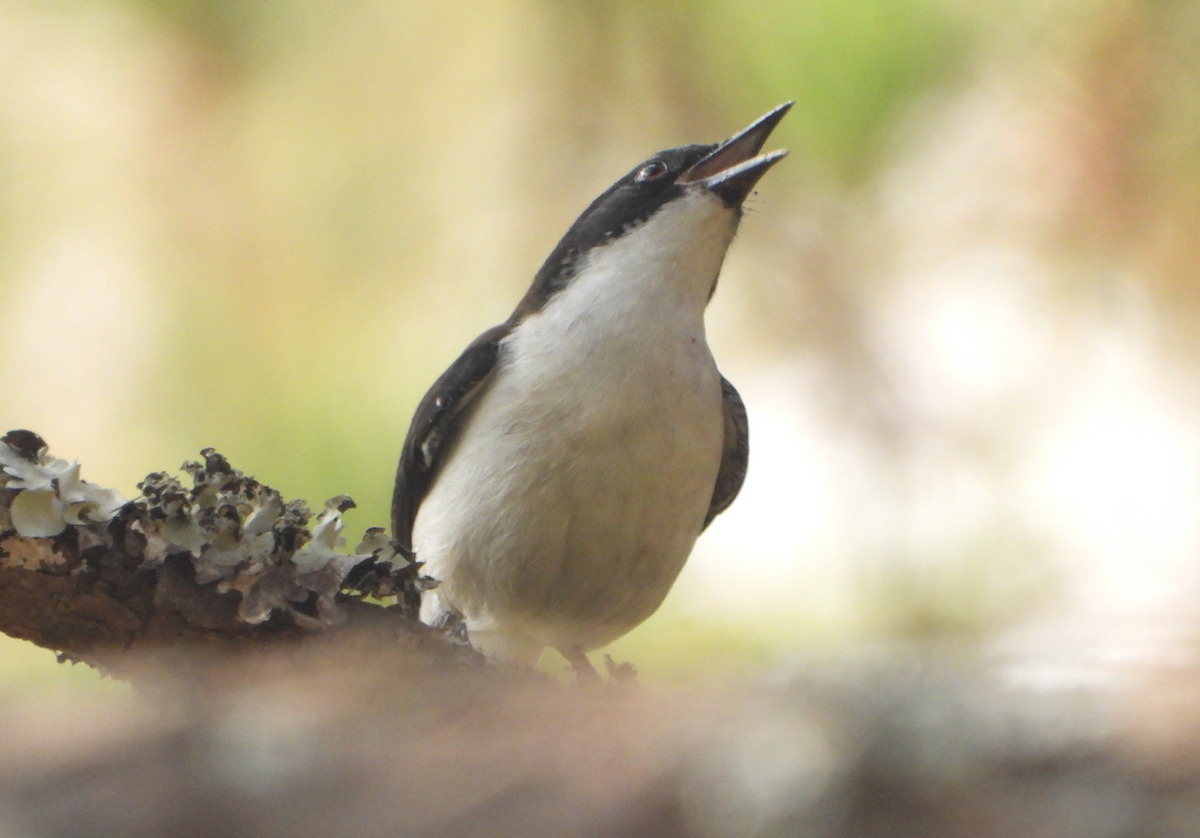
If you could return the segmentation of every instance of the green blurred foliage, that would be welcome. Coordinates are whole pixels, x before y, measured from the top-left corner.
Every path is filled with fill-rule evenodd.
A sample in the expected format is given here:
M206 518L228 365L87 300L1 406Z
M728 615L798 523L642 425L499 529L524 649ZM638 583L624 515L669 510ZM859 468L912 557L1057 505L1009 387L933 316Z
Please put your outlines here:
M188 38L213 56L217 65L232 77L263 68L302 38L310 25L323 16L327 19L339 15L345 4L318 2L314 0L171 0L108 0L108 2L127 2L160 17L162 21L184 32Z
M759 0L747 3L720 3L709 1L698 24L702 39L698 53L711 59L695 66L706 68L707 88L723 98L729 110L744 109L747 102L795 99L796 105L778 136L801 155L844 181L858 181L873 170L892 124L918 97L951 80L963 69L970 42L967 28L940 8L918 0L801 0Z

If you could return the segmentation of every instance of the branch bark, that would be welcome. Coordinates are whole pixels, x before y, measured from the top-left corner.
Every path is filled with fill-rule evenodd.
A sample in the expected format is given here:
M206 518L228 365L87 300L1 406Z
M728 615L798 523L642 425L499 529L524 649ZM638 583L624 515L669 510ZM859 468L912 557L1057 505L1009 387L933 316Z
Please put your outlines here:
M293 647L315 638L366 629L385 633L424 654L464 660L478 659L465 644L449 634L430 629L415 619L421 591L432 582L393 550L382 529L370 529L354 553L339 552L342 512L354 505L346 495L330 500L320 515L240 472L214 450L203 451L204 461L184 464L191 486L166 473L151 473L139 486L143 495L131 501L78 479L78 465L51 457L43 440L31 431L12 431L0 443L0 631L113 673L121 673L123 660L163 648L223 653Z

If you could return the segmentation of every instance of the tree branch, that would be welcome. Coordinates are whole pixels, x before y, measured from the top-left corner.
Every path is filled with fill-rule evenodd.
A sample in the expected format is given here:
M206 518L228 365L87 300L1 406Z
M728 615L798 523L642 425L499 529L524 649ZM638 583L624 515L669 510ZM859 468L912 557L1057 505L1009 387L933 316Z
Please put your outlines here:
M354 506L346 495L331 499L319 515L241 472L211 448L203 451L204 461L183 464L191 486L166 473L153 473L138 485L142 496L127 502L116 492L80 480L78 464L50 457L44 440L30 431L11 431L0 443L0 631L114 673L131 654L173 646L227 653L300 644L311 638L366 628L406 638L428 653L465 660L477 657L464 643L420 624L416 616L421 591L434 583L394 550L381 527L370 529L351 554L341 552L342 512Z

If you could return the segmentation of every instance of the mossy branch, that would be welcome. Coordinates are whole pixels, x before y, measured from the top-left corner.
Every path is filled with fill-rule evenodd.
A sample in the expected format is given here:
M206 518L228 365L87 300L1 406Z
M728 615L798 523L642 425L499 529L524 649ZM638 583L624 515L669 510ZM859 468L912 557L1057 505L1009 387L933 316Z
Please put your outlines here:
M80 480L78 464L51 457L42 438L31 431L11 431L0 443L0 631L58 652L65 659L85 662L114 673L131 654L182 647L224 652L292 645L366 626L416 642L431 653L464 659L475 655L464 643L421 624L416 617L421 591L434 583L420 573L420 565L397 554L382 528L370 528L353 553L341 552L342 513L354 505L348 496L333 497L317 515L301 501L286 502L278 492L233 468L223 456L208 448L203 461L183 464L191 486L164 472L151 474L139 485L142 495L128 502L116 492Z

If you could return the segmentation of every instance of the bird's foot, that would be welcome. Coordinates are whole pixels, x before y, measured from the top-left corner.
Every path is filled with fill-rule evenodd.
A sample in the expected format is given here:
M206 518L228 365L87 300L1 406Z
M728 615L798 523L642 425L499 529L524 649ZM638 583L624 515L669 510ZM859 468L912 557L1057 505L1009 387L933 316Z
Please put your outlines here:
M597 671L581 648L578 647L560 651L571 667L578 683L600 683L602 679Z
M560 651L571 667L577 683L584 684L599 684L604 680L581 648ZM618 687L637 685L637 671L631 663L616 663L611 656L606 654L604 660L609 683Z
M635 686L638 682L638 672L632 663L626 662L618 663L614 661L610 654L606 654L604 659L606 668L611 682L619 686Z

